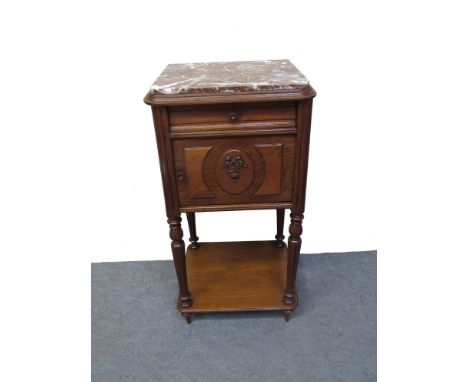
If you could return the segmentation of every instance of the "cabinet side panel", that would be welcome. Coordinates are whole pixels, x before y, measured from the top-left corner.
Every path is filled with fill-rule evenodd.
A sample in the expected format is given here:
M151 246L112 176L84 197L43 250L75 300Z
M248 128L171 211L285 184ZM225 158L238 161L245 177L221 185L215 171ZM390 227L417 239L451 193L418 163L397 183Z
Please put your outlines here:
M173 216L179 212L178 207L177 193L175 189L175 179L171 148L168 133L169 128L168 126L167 109L163 107L152 106L152 111L159 159L161 174L166 210L167 216Z
M310 133L311 123L312 103L312 99L301 101L298 102L297 113L297 147L295 165L295 172L293 202L293 206L292 211L298 213L304 212L305 206L305 202L308 166Z

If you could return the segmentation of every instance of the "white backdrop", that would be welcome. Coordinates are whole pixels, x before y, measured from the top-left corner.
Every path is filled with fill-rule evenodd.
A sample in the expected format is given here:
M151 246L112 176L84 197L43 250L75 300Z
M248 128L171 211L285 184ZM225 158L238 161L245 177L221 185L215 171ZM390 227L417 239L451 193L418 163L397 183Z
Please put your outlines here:
M10 191L12 200L6 207L20 220L8 227L18 233L27 229L34 233L27 243L22 243L21 251L31 251L40 244L60 253L71 245L92 261L171 259L171 254L150 108L142 100L152 82L167 63L233 60L275 59L288 58L307 76L318 93L314 103L307 204L304 223L303 252L353 251L376 249L376 161L375 138L377 129L375 108L382 102L375 96L380 72L370 49L378 43L376 35L369 35L369 23L356 24L344 8L338 15L328 6L322 9L322 16L314 18L312 13L268 7L269 17L260 17L262 6L250 2L251 12L239 4L225 8L219 4L201 10L199 2L188 3L183 7L175 2L157 6L142 2L113 4L97 3L84 7L55 4L63 12L61 18L38 21L33 11L24 23L31 23L26 30L16 30L20 35L10 48L15 56L9 67L15 74L6 100L12 117L7 134L16 141L17 145L7 147L8 162L15 162L12 175L17 181ZM275 235L274 211L264 212L198 214L200 240L230 240L269 239ZM26 45L28 49L20 49L19 41ZM355 6L345 5L350 12Z
M312 125L308 190L302 253L379 249L379 373L383 381L462 380L463 341L467 341L466 295L456 295L465 289L466 245L460 245L466 236L466 158L467 100L466 13L459 1L258 1L75 1L3 2L0 6L1 69L0 74L0 253L2 257L0 289L5 310L0 328L9 353L0 372L4 380L85 380L89 378L89 270L91 262L169 259L171 255L150 108L142 102L147 89L167 63L288 58L306 75L317 90ZM269 239L275 234L274 211L198 214L198 232L201 240ZM443 349L458 349L446 359Z

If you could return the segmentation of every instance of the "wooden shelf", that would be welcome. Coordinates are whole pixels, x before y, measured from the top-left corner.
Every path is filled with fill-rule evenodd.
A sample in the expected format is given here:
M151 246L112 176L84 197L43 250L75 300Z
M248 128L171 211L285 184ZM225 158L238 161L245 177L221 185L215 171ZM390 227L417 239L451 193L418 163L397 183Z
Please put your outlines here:
M245 311L263 311L267 310L290 311L294 309L297 304L297 296L295 305L288 305L282 302L286 284L287 254L287 247L277 248L274 241L250 241L248 242L231 242L201 243L198 249L188 248L186 257L188 284L192 296L193 304L187 308L177 307L183 313Z

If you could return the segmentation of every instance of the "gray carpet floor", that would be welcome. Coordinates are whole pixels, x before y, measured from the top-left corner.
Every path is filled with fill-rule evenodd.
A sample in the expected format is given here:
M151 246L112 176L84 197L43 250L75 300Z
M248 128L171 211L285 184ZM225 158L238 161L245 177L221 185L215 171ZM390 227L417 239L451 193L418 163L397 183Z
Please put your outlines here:
M194 315L192 324L188 325L175 308L177 284L173 263L169 261L98 263L92 264L92 382L152 382L181 381L208 382L230 381L355 382L376 381L376 251L333 254L301 255L297 283L300 304L288 323L279 312L237 313Z

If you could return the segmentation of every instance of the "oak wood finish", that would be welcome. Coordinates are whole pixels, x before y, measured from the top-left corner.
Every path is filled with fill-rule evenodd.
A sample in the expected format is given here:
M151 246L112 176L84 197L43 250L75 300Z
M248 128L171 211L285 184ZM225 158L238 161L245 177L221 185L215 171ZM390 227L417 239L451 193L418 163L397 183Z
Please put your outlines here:
M245 136L276 135L280 134L284 135L291 134L296 134L296 126L295 122L287 121L271 121L269 122L248 122L236 124L197 124L172 126L170 129L170 134L171 138L183 138L216 137L214 136L226 137Z
M276 248L276 241L251 241L249 242L232 242L200 243L200 247L196 250L189 248L187 252L187 265L188 279L192 293L196 298L191 306L180 309L181 313L198 313L261 310L292 310L291 306L282 302L286 279L285 269L287 261L287 248Z
M182 240L183 234L181 227L181 220L180 216L169 218L168 221L170 228L170 237L172 240L171 246L177 275L179 284L179 289L178 306L181 308L185 308L192 305L191 295L188 289L185 258L185 242Z
M225 91L210 86L205 89L199 87L175 94L150 91L144 100L152 109L172 250L179 286L178 309L189 324L194 313L230 311L281 310L287 322L298 302L295 283L299 259L306 188L312 99L317 93L297 75L299 82L281 83L281 89L265 84L258 87L247 84ZM277 230L274 241L260 242L200 243L196 233L195 213L249 209L276 209ZM186 256L180 216L185 211L191 236ZM291 209L288 243L286 247L283 233L285 209ZM297 69L286 63L290 74Z
M244 122L263 121L274 121L278 120L295 121L296 117L296 110L295 103L291 102L278 105L274 103L244 104L235 104L210 106L172 107L169 116L169 122L171 126L181 125L202 124L222 124L224 123L237 124Z
M293 183L295 167L296 136L271 135L263 137L210 138L174 139L172 144L174 156L175 171L181 175L177 180L178 199L180 207L231 204L283 202L293 202ZM226 158L234 159L238 157L243 164L240 168L226 163Z

